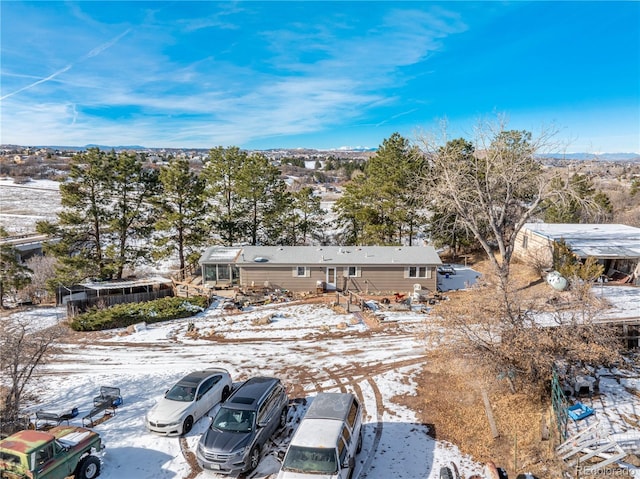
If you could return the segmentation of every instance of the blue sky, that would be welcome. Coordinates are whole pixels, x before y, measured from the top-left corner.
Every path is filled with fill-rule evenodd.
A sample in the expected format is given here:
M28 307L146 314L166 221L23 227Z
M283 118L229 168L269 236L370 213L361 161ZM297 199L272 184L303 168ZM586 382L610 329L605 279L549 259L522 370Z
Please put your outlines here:
M450 135L470 137L477 122L505 114L510 128L539 132L543 128L555 128L567 152L640 152L640 2L457 2L383 1L333 2L185 2L97 2L24 2L0 1L0 114L0 142L25 145L141 145L149 147L191 147L238 146L246 149L376 147L395 131L412 140L447 120Z

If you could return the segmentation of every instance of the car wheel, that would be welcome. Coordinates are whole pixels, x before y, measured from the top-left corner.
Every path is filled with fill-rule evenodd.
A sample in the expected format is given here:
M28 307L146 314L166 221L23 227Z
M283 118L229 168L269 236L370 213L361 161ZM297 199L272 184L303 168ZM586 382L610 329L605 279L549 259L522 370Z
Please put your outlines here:
M99 476L100 472L100 462L98 458L94 456L89 455L80 462L74 475L75 479L93 479Z
M221 402L224 402L229 397L230 393L231 392L229 387L227 386L226 385L223 389L221 396Z
M356 449L356 453L360 453L362 449L362 441L363 443L362 436L362 432L360 431L358 439L358 441Z
M439 478L442 479L454 479L453 473L449 467L441 467L440 469Z
M255 445L251 450L248 460L248 467L246 471L247 472L252 472L258 465L260 461L260 449L258 445Z
M182 433L183 435L188 433L192 429L194 421L192 416L187 416L183 423Z
M285 406L282 410L280 415L279 426L281 428L285 427L286 425L288 412L288 408Z

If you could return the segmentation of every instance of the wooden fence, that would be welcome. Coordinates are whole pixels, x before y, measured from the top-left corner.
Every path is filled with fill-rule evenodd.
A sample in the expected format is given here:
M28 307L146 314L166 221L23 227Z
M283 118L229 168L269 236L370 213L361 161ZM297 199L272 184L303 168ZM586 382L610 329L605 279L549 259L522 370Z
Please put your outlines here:
M173 296L173 290L168 288L150 292L116 295L110 295L94 297L81 300L72 300L67 302L67 317L72 318L84 312L93 307L106 308L117 304L145 302L169 296Z

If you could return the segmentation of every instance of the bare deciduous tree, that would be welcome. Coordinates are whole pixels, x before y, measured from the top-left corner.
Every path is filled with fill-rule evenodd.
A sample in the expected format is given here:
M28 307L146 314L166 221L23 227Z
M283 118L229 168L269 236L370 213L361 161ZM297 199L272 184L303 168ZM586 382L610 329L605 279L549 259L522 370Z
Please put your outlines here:
M492 294L492 287L485 286L466 292L470 297L464 300L441 303L435 310L438 327L432 330L432 341L444 341L455 346L457 354L467 354L489 367L498 375L509 381L513 390L525 390L541 393L548 384L555 363L560 359L572 364L608 365L619 359L620 341L611 327L595 321L597 311L603 307L593 298L589 301L580 300L572 292L558 293L554 301L548 301L549 297L525 299L515 292L518 288L510 287L512 313L519 311L511 316L504 314L504 304L499 294Z
M0 322L0 368L3 380L0 384L2 395L2 416L4 420L14 421L18 418L22 404L23 394L38 367L45 363L52 353L57 340L62 336L64 329L61 325L43 329L33 330L26 321L6 318Z
M457 337L456 347L462 345L514 382L516 377L538 387L550 377L551 366L559 358L574 361L601 363L611 360L618 346L607 328L594 322L594 311L584 306L588 298L582 296L583 304L576 301L568 313L553 310L547 311L553 325L540 324L539 318L529 312L537 310L522 301L517 286L510 278L510 267L517 235L525 223L539 217L545 202L581 201L580 206L587 208L591 206L568 181L555 180L544 169L536 154L554 148L555 129L544 129L534 138L530 132L507 130L505 121L482 123L476 128L473 140L447 139L445 128L442 138L436 139L423 136L420 140L429 161L423 183L427 187L423 203L433 211L455 215L458 222L467 228L481 245L492 267L493 274L484 290L467 303L452 307L448 304L441 313L447 331Z
M23 292L35 302L40 302L45 301L49 298L50 294L47 289L48 282L54 279L56 275L55 267L57 260L51 256L34 256L26 261L26 265L31 271L31 283L24 288Z
M445 127L441 138L431 138L424 136L419 140L428 157L430 166L423 184L429 187L424 201L433 209L455 213L457 221L471 231L482 247L505 290L509 276L509 268L517 234L524 224L538 211L542 201L553 193L549 189L549 180L543 173L542 166L535 156L536 151L547 150L556 131L550 130L542 131L536 139L526 131L507 130L504 120L497 123L482 123L475 129L475 138L471 141L461 139L448 141Z

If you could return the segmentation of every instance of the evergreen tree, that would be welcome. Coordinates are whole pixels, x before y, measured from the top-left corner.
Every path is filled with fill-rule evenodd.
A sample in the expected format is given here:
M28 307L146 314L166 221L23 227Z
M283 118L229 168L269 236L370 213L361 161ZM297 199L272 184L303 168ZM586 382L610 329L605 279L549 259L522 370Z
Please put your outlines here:
M322 232L324 224L325 211L321 208L320 198L313 194L313 189L307 186L290 195L289 209L284 220L286 225L284 236L282 243L289 245L307 245L311 239L320 236Z
M237 193L241 200L242 210L246 212L245 239L252 245L277 243L281 236L282 224L282 207L285 195L285 183L279 178L280 174L278 169L270 163L268 159L262 154L252 154L246 158L238 174Z
M60 184L61 203L62 209L58 214L58 223L37 222L37 231L57 239L46 244L45 249L59 260L56 270L58 282L67 285L78 283L88 277L110 278L114 272L113 265L106 260L105 251L108 243L107 236L108 226L113 217L109 187L110 183L110 174L115 157L113 153L108 155L97 148L92 148L71 158L68 180Z
M4 298L6 293L11 292L15 293L19 290L27 285L31 282L31 270L21 263L17 250L12 246L0 241L0 308L4 308ZM0 240L5 238L9 235L4 228L0 227Z
M199 248L203 246L206 240L208 231L206 225L207 204L204 197L205 183L203 179L190 169L189 162L185 159L173 159L165 166L160 169L159 180L162 187L157 200L157 204L160 214L155 224L158 235L154 243L156 247L155 257L161 259L167 258L177 253L180 271L184 270L187 264L197 261Z
M363 175L354 180L346 187L344 195L336 204L341 224L350 226L350 231L347 236L361 244L402 244L405 239L411 244L419 226L424 220L417 193L418 185L417 177L424 164L424 160L418 149L410 145L409 141L397 133L393 133L390 138L384 140L377 152L366 164Z
M219 234L224 245L232 246L242 238L245 227L245 212L242 208L242 199L239 193L239 177L243 164L247 158L247 154L236 147L225 148L220 146L210 150L208 157L206 158L202 174L206 182L206 195L211 201L212 222L215 230Z
M344 192L342 196L335 201L334 210L337 215L337 223L342 229L342 238L339 242L343 244L352 245L358 245L367 244L364 240L364 226L368 221L368 216L370 212L368 208L368 203L369 199L364 187L364 183L367 178L363 175L358 175L350 182L345 185Z
M428 222L427 230L434 245L439 246L450 246L456 254L460 246L468 246L474 243L473 235L457 212L447 200L441 202L442 198L435 195L427 205L431 213ZM474 161L475 150L473 145L467 140L461 138L449 141L443 148L451 151L451 155L455 151L461 163L461 168L470 168ZM428 191L435 176L425 170L424 174L429 180L425 182L424 186Z
M136 265L140 260L149 258L151 254L150 243L147 239L151 236L155 220L150 202L158 190L158 171L144 168L142 163L134 153L123 152L115 156L110 173L110 180L109 189L112 197L111 204L113 209L108 226L113 238L105 251L114 266L116 279L122 278L124 267Z
M544 201L542 205L544 212L544 221L550 223L600 223L610 221L613 215L613 208L607 195L603 192L597 191L591 178L583 174L575 173L567 181L556 177L552 181L552 188L559 190L568 190L573 193L565 197L560 201L556 199Z
M58 215L57 223L41 222L37 223L37 230L57 240L46 244L46 250L57 258L56 277L51 283L70 285L91 277L103 279L121 279L125 266L136 264L139 259L148 255L147 239L152 229L153 220L149 201L157 185L156 172L142 168L141 162L131 153L104 152L96 148L90 148L84 153L74 156L71 161L69 177L60 187L62 211Z

